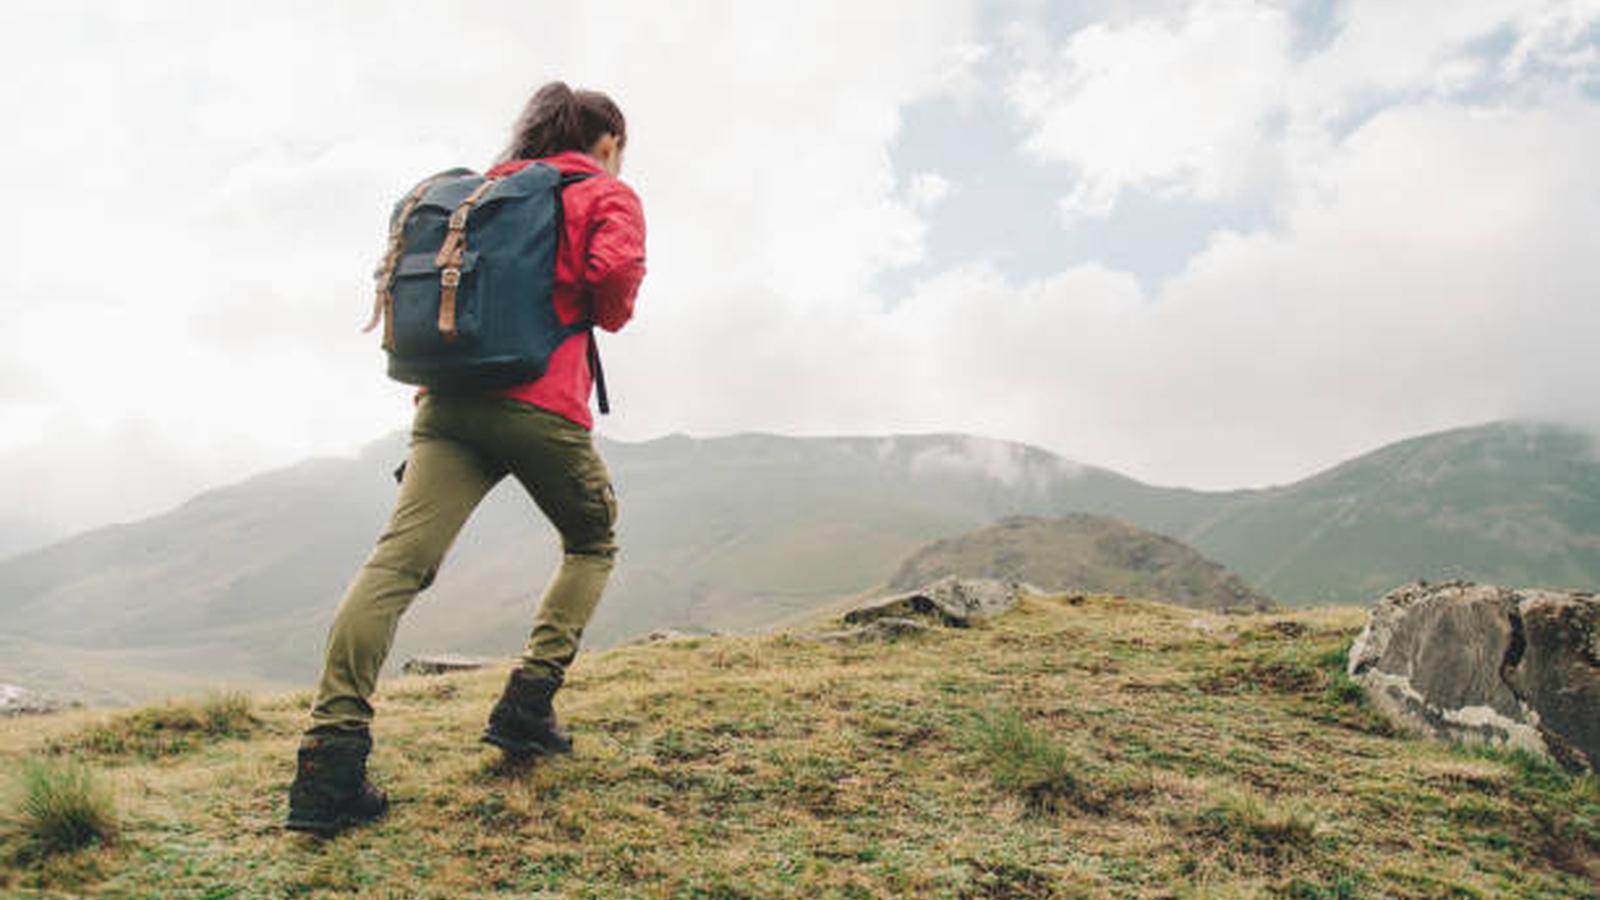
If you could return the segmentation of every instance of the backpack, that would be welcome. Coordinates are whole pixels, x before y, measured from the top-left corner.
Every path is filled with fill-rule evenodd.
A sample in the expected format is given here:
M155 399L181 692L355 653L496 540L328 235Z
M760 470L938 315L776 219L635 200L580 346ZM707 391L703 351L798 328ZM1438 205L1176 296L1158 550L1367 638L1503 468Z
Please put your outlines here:
M556 256L562 230L562 188L591 176L579 173L563 176L552 166L534 162L507 176L491 179L461 167L426 178L397 203L391 216L388 251L376 273L377 294L368 332L382 321L390 378L441 392L502 388L537 379L546 369L550 355L569 336L592 329L592 322L563 325L552 303ZM591 337L590 365L595 368L603 412L607 405Z

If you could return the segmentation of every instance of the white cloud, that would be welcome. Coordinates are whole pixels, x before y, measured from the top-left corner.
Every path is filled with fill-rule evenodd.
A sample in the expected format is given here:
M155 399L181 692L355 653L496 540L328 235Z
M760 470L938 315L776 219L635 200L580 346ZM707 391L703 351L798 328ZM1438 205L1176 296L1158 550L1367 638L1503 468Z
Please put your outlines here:
M1593 84L1600 80L1600 47L1596 47L1595 34L1600 24L1600 0L1565 0L1540 6L1530 11L1522 20L1523 30L1503 63L1503 75L1509 79L1514 79L1539 66L1547 66L1565 75L1578 84Z
M1181 16L1141 19L1119 24L1095 23L1072 34L1054 57L1020 70L1010 87L1010 98L1031 131L1024 146L1038 160L1069 164L1079 175L1078 187L1063 202L1068 214L1096 216L1110 212L1124 189L1141 189L1203 201L1221 200L1257 180L1266 160L1260 150L1273 113L1284 104L1293 26L1281 5L1206 1Z
M903 103L928 92L970 90L976 60L969 5L906 2L866 5L839 2L788 8L715 3L579 5L556 17L537 5L412 3L366 4L8 4L0 36L6 74L0 116L24 124L0 153L7 205L25 213L0 225L11 264L0 287L0 310L14 326L0 358L0 469L60 476L7 480L5 501L28 504L73 482L71 472L117 456L126 432L175 462L137 490L111 488L62 508L61 522L145 513L221 477L357 445L407 422L410 389L385 382L375 339L361 333L389 204L420 176L453 164L487 165L531 89L553 76L611 91L630 116L628 176L643 196L650 222L651 267L635 328L607 341L619 414L606 426L625 437L674 429L684 393L652 389L688 367L728 377L714 338L759 350L768 328L811 329L829 304L853 303L879 268L920 259L925 227L913 197L897 190L887 150ZM719 427L737 423L750 398L722 387L728 398L704 400ZM69 440L76 448L70 460L53 449Z
M1061 203L1068 217L1104 217L1129 190L1202 202L1254 199L1283 200L1285 184L1312 186L1316 168L1358 118L1395 102L1416 103L1511 85L1535 72L1519 89L1537 92L1551 87L1544 70L1557 71L1568 86L1592 82L1600 73L1594 30L1600 25L1598 0L1415 0L1348 0L1337 7L1335 37L1306 60L1295 57L1295 27L1287 5L1259 0L1198 0L1179 13L1160 8L1141 16L1091 24L1069 35L1052 54L1029 53L1009 85L1009 99L1030 130L1023 146L1037 161L1071 166L1079 181ZM1504 32L1514 37L1512 49L1494 66L1482 43Z
M1404 434L1516 414L1579 415L1600 386L1586 338L1596 332L1597 259L1586 243L1600 228L1597 104L1576 89L1594 80L1596 3L1343 4L1338 37L1301 59L1283 6L1241 2L1114 4L1116 15L1070 35L1044 35L1005 84L982 83L969 7L912 3L793 6L702 3L575 8L557 19L511 3L440 18L438 4L392 4L380 18L355 5L8 6L0 44L9 72L0 115L29 124L0 153L11 216L0 227L12 263L0 280L0 449L5 501L72 524L147 511L224 477L358 444L405 424L409 391L383 381L376 343L359 332L388 203L421 174L456 162L487 163L528 90L553 74L611 90L630 115L628 171L650 216L650 271L633 326L603 340L617 411L601 428L624 440L672 432L968 432L1024 441L1159 481L1221 487L1288 479ZM1107 210L1130 190L1199 203L1261 197L1279 212L1273 233L1219 233L1168 283L1146 289L1135 275L1092 262L1019 284L985 264L926 259L926 221L982 187L928 170L898 179L889 156L906 103L937 93L969 98L978 90L1004 90L1027 127L1030 153L1082 175L1075 215ZM890 309L870 287L880 270L920 260L928 276ZM1503 28L1510 48L1498 57L1473 49Z
M905 189L906 201L910 208L918 212L927 212L936 207L952 193L957 187L954 182L936 172L918 172L910 178Z
M1572 99L1543 109L1479 109L1436 103L1384 112L1352 134L1317 177L1329 190L1297 196L1278 234L1219 234L1177 277L1148 294L1128 275L1083 266L1044 280L1015 284L984 268L951 272L922 285L883 332L903 336L896 350L931 406L917 412L975 430L1039 443L1088 461L1115 460L1115 468L1182 484L1221 486L1289 480L1403 435L1517 415L1590 418L1600 379L1591 348L1600 320L1594 301L1600 262L1585 246L1600 225L1600 174L1589 161L1600 144L1600 107Z

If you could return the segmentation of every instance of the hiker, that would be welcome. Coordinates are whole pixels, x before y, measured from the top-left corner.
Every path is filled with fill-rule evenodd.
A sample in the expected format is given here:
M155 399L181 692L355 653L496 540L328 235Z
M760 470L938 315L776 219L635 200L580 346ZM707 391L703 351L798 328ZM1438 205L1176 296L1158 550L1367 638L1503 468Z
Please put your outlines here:
M365 777L373 710L369 700L401 616L418 592L430 585L453 539L482 497L507 474L514 476L561 535L564 557L541 600L528 641L480 738L515 759L570 752L570 739L560 730L551 704L614 567L616 502L606 467L592 443L589 402L598 369L590 323L615 333L629 320L644 271L644 219L638 196L618 178L627 138L624 116L608 95L552 82L534 93L513 127L512 140L486 176L493 183L537 162L561 173L551 215L560 228L550 297L561 331L539 377L506 387L480 390L419 389L407 458L397 476L401 480L395 508L374 549L346 591L328 635L324 668L300 749L286 827L325 835L383 814L388 798ZM378 293L383 307L403 240L408 208L398 210ZM396 374L395 317L387 307L374 312L389 315L386 345L391 351L391 375ZM449 303L435 299L443 331L445 304L454 316L455 283L445 278ZM480 189L465 202L459 217L466 221ZM442 270L427 275L437 298ZM409 198L414 204L432 182L423 182ZM599 378L601 410L606 411L603 375ZM547 169L530 174L555 179Z

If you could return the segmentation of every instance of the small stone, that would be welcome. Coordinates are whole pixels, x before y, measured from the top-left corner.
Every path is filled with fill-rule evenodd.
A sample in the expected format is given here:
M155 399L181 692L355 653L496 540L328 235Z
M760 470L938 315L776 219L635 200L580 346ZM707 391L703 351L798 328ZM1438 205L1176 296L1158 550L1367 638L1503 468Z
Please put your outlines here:
M454 672L482 669L494 663L492 659L446 654L411 657L402 666L402 673L413 675L439 675Z
M645 644L700 639L715 635L704 633L694 633L667 628L654 630L641 637L629 642L633 644Z

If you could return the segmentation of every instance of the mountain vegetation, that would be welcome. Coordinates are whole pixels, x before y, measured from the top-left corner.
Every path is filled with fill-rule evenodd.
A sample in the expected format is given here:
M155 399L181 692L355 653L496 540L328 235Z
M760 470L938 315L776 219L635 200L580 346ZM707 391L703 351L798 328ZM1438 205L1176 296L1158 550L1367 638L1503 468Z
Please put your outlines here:
M1188 544L1281 603L1366 602L1406 580L1458 577L1511 585L1592 588L1600 581L1600 463L1588 437L1549 426L1500 424L1419 438L1382 449L1300 483L1265 490L1213 493L1157 487L1023 445L952 435L871 438L671 437L639 443L602 442L621 500L619 568L585 639L601 647L654 630L745 631L796 620L836 600L886 586L906 558L930 542L985 528L1008 516L1108 515ZM90 701L126 702L223 686L258 689L306 683L313 677L332 610L387 518L395 487L389 473L404 456L404 435L395 434L354 458L313 460L206 493L159 517L96 530L0 563L0 681ZM464 530L435 583L418 601L400 630L394 659L432 650L497 656L514 652L557 557L556 537L515 484L494 490Z
M0 769L33 771L57 763L114 789L113 803L75 804L55 817L79 825L96 816L100 830L62 842L21 821L0 830L0 894L207 897L1172 897L1592 897L1600 882L1600 786L1529 757L1464 750L1394 735L1343 676L1346 651L1363 616L1353 608L1229 616L1113 597L1071 595L1028 597L1012 612L969 629L936 629L889 644L830 644L779 634L670 640L581 655L558 705L577 738L572 756L512 770L475 741L504 671L385 680L379 694L372 773L395 798L387 819L324 842L279 830L307 696L221 698L114 713L88 711L0 722Z
M907 591L948 575L1017 581L1050 591L1080 591L1164 598L1178 605L1199 608L1264 610L1273 602L1250 588L1235 575L1181 543L1107 516L1077 514L1055 519L1020 516L1005 519L995 526L933 543L910 557L890 581L889 588Z
M1550 426L1502 423L1424 436L1391 445L1291 486L1239 496L1212 520L1174 534L1234 569L1254 586L1278 598L1304 602L1368 602L1397 585L1421 578L1437 581L1460 579L1526 587L1592 590L1600 586L1600 451L1590 435Z

